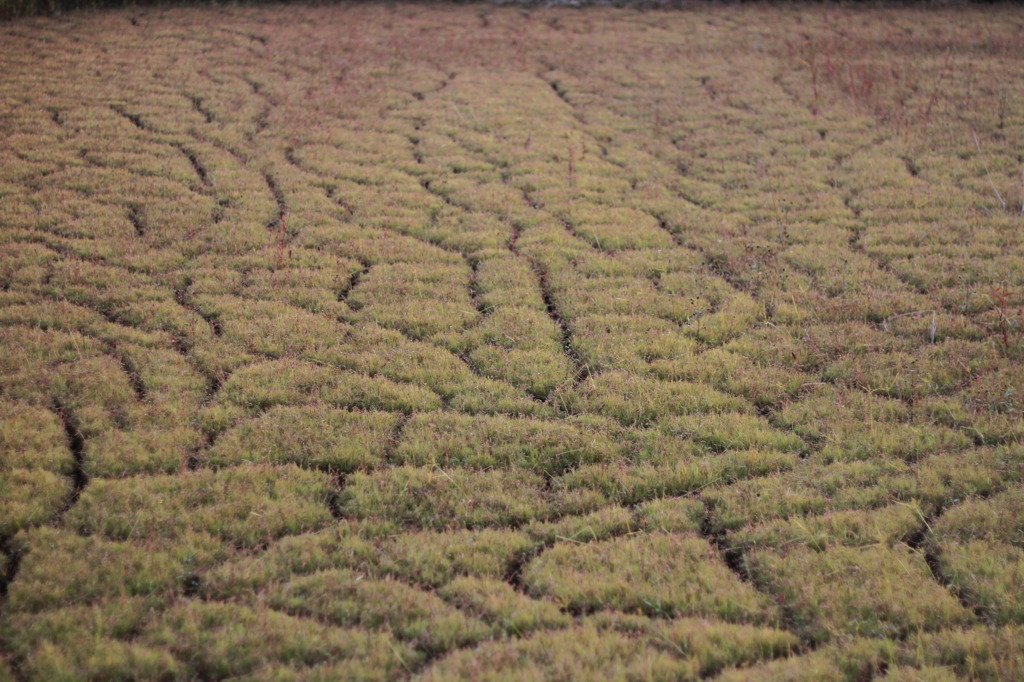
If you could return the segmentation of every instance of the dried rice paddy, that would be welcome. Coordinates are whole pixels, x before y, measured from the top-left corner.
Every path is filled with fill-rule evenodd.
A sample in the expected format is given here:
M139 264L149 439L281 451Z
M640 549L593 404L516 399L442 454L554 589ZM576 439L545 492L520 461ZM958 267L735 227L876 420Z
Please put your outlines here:
M1024 678L1024 216L1024 14L1012 7L932 10L706 6L679 11L533 9L484 5L357 5L123 10L17 20L0 29L0 680L169 679L1006 680Z

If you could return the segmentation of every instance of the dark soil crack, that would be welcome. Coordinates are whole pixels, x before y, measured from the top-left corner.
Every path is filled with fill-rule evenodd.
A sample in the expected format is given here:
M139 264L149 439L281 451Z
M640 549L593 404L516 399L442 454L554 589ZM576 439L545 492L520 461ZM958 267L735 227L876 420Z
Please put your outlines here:
M122 349L114 348L113 350L114 354L118 359L122 369L125 373L136 397L139 402L144 402L147 397L147 391L144 383L137 369L126 352Z
M56 398L53 404L53 409L61 421L65 434L68 446L71 452L73 461L73 467L70 477L73 488L64 503L55 515L52 523L57 524L65 513L77 502L88 482L88 477L84 469L84 452L85 442L68 406Z
M214 123L215 118L212 112L204 106L204 99L201 97L193 95L185 95L191 103L194 110L203 116L206 123Z
M556 303L554 293L549 282L547 269L543 264L531 257L527 257L537 278L542 298L547 313L560 331L562 351L574 366L573 382L577 384L587 379L591 373L588 365L582 361L573 346L573 334L571 328L560 312Z
M348 307L354 311L358 311L361 307L348 300L350 295L358 285L361 279L369 273L372 265L368 262L362 262L362 269L354 272L350 275L346 286L338 292L337 299L340 303L345 303Z
M147 230L138 206L136 205L129 206L128 219L132 225L137 237L141 238L146 235Z
M269 173L264 173L264 180L272 196L276 206L276 210L274 216L266 225L267 230L273 232L284 232L286 225L287 206L284 195L273 175Z
M206 188L211 188L212 182L207 171L200 161L195 151L194 151L183 146L178 148L190 163L201 183Z
M187 278L183 284L174 290L173 298L178 305L193 313L202 319L210 328L214 336L219 337L223 335L223 327L221 321L214 315L207 313L197 306L193 302L188 294L188 290L192 284L191 278Z
M968 594L954 586L948 578L942 572L938 553L926 542L932 524L942 512L938 512L929 519L924 519L921 529L911 536L905 539L904 543L911 549L920 553L929 569L933 579L956 599L962 606L984 622L989 622L989 616L981 606L973 601Z
M124 109L118 106L112 106L111 109L118 114L130 122L134 126L140 130L147 132L153 132L144 122L142 118L138 115L129 113Z

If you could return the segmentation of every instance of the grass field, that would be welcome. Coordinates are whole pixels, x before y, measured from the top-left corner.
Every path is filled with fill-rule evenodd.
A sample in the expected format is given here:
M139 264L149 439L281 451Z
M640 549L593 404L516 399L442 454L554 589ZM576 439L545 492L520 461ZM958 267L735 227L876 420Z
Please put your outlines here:
M1024 675L1024 12L1014 7L935 9L709 6L677 11L362 4L124 10L0 23L0 679L491 680L1022 680Z

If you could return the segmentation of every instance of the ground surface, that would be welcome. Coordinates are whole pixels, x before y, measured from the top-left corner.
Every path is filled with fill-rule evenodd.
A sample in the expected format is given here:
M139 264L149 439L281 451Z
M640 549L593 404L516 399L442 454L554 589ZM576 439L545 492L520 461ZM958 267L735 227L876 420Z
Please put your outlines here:
M0 565L0 679L570 679L1020 679L1024 674L1024 465L1022 406L1024 18L1019 10L846 12L742 7L666 12L371 6L348 8L189 9L75 15L0 25Z

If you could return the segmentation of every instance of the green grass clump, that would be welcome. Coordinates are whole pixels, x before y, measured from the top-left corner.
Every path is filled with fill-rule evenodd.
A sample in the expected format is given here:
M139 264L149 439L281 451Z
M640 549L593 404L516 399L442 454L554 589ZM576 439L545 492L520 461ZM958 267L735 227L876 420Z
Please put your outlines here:
M354 568L370 572L377 563L378 551L373 535L365 533L356 524L341 522L318 531L284 537L262 552L235 557L206 571L201 577L201 593L206 597L224 599L239 597L254 598L255 594L273 582L279 582L295 576L333 569Z
M344 324L323 315L306 312L283 304L243 300L232 297L217 297L217 318L223 320L224 336L219 339L252 353L276 359L288 358L302 360L325 367L335 367L373 376L381 376L396 382L417 384L450 398L476 377L465 361L448 350L423 341L410 339L399 331L368 322ZM229 355L223 348L215 348L220 356Z
M170 610L145 629L140 638L142 642L168 650L187 667L187 674L207 679L223 679L257 672L269 666L280 666L286 669L300 670L321 664L330 664L331 674L346 678L388 680L399 674L405 665L414 665L418 657L415 652L382 633L371 633L359 628L329 627L315 621L298 618L267 609L231 604L206 603L185 601Z
M670 533L689 533L696 534L700 532L706 517L705 505L698 499L693 497L666 497L645 502L637 507L637 514L638 520L646 530Z
M16 541L22 557L19 569L19 579L10 588L7 605L12 612L36 612L62 606L90 604L108 599L127 598L143 598L152 606L160 606L185 589L189 571L187 563L156 547L138 543L108 541L96 536L82 537L66 531L50 528L37 528L17 537Z
M330 570L299 577L269 589L264 597L270 607L295 615L308 616L340 626L357 626L371 630L388 630L397 638L428 654L435 654L476 643L490 634L490 628L447 604L434 594L411 587L391 578L375 579L347 570Z
M441 405L440 398L428 389L410 384L401 384L382 378L340 371L327 367L285 360L253 365L232 375L218 393L219 403L206 409L204 416L210 429L223 429L242 417L251 416L277 405L310 403L318 401L335 407L408 411L438 409Z
M562 351L560 329L544 310L520 306L502 306L489 311L482 322L453 341L452 345L466 355L468 360L481 374L508 382L526 391L538 399L544 399L555 387L571 378L574 371L572 363Z
M59 404L68 415L74 427L85 438L96 436L130 422L136 402L136 394L120 362L110 356L85 359L76 363L61 366L44 379L52 400Z
M461 576L504 579L516 562L536 547L536 542L522 532L495 529L480 530L424 531L401 534L389 540L383 547L381 564L382 570L401 579L430 587L439 587Z
M490 624L500 632L513 636L522 637L536 630L560 629L571 625L571 618L551 602L529 598L519 593L504 581L477 577L464 576L455 579L438 591L439 595L448 602Z
M11 302L0 310L0 323L6 326L17 325L26 332L30 329L56 331L83 335L83 339L91 339L94 344L134 344L150 348L166 345L169 340L166 334L148 332L112 322L95 310L87 307L75 305L67 301L37 298L33 296L26 301L18 303ZM10 332L17 334L16 327L11 327ZM50 256L56 256L56 252L48 252Z
M204 438L200 430L192 426L172 427L157 426L152 428L145 425L145 416L137 420L144 423L129 430L108 430L92 438L85 444L83 469L87 476L111 478L139 474L167 474L179 472L192 455L204 445Z
M79 679L144 679L167 680L180 678L186 674L186 667L165 648L136 640L136 635L156 613L145 599L112 598L90 606L70 606L29 614L13 614L2 624L5 640L21 664L20 671L28 680Z
M737 337L755 327L765 316L763 305L746 294L738 293L727 299L714 313L702 318L699 323L694 326L693 333L698 339L711 346L720 346L732 339Z
M652 533L580 545L557 545L532 561L524 572L524 582L532 594L549 595L570 609L582 612L612 608L666 618L681 616L715 617L730 621L774 622L779 616L767 599L739 580L728 568L707 541L693 535Z
M857 391L842 391L830 387L818 389L802 400L793 402L780 412L776 418L779 423L795 430L806 438L821 445L820 449L815 455L815 459L825 462L860 460L889 456L913 462L934 453L963 451L974 444L968 435L928 419L915 419L910 409L901 401L863 394Z
M521 467L546 475L557 475L582 464L616 460L623 456L625 448L614 439L616 428L598 419L588 418L576 421L548 421L490 416L473 417L454 413L437 412L415 415L405 425L400 443L393 454L396 463L420 466L463 466L483 469Z
M576 676L594 680L649 679L659 680L680 679L687 666L660 647L644 643L637 638L614 632L600 631L592 626L585 625L553 633L545 632L537 633L528 638L486 643L474 649L456 652L430 666L418 679L425 681L476 679L491 682L531 679L568 679Z
M491 680L538 679L571 679L578 676L599 680L636 679L671 680L694 680L713 675L729 665L742 665L783 656L798 645L794 636L771 628L720 623L716 621L689 619L663 622L632 616L610 614L586 618L583 624L562 631L538 633L526 638L484 644L474 649L453 654L432 665L421 675L424 680L462 679L469 678Z
M655 367L655 374L667 379L685 379L706 383L719 390L744 397L760 408L774 408L781 402L799 395L812 382L806 374L776 365L761 365L737 353L720 348L713 348L702 353L694 361L680 368L669 364Z
M0 464L5 470L16 469L39 469L67 475L73 471L74 463L65 432L59 417L52 412L33 405L0 399Z
M995 623L1010 624L1019 622L1024 614L1024 597L1019 589L1024 573L1024 489L1015 487L986 500L970 500L949 510L932 524L927 542L936 554L939 572L949 581L951 587Z
M178 476L160 476L91 481L78 503L66 516L66 525L84 533L95 533L114 540L138 539L171 542L193 534L206 535L240 547L250 547L284 535L316 529L328 524L332 518L328 503L334 494L334 483L328 475L288 467L245 466L218 471L201 470Z
M58 377L54 375L54 371L66 373L69 369L66 365L81 359L91 359L102 352L103 346L101 342L76 332L51 331L18 325L0 328L0 338L7 350L0 366L3 371L0 383L6 397L39 405L47 405L58 391ZM62 394L67 397L67 391Z
M218 321L223 331L222 339L251 353L272 358L299 357L315 361L325 361L352 350L346 348L344 343L351 332L347 326L325 315L318 314L277 301L269 300L254 300L231 295L205 295L197 298L208 316Z
M479 315L468 295L469 268L439 263L433 264L383 264L373 267L346 299L357 312L360 319L398 329L413 339L427 339L460 331L476 320Z
M796 454L757 450L727 452L711 456L679 455L674 457L666 453L658 453L648 461L633 463L585 465L567 474L561 479L568 490L596 490L605 497L623 504L631 504L664 497L674 497L697 493L711 486L790 470L800 461Z
M750 548L781 548L793 546L807 546L821 551L832 545L850 546L889 545L906 540L924 528L925 518L921 509L912 503L898 503L868 511L853 510L835 511L817 515L801 516L754 525L728 534L727 541L731 546L743 549Z
M863 547L832 547L822 551L800 547L785 548L779 552L761 551L748 555L747 566L756 583L767 590L781 595L796 630L804 638L817 642L849 636L901 638L914 632L933 631L952 626L970 623L974 617L955 598L934 580L923 555L900 544L891 546L875 545Z
M785 657L801 646L798 638L792 634L772 627L731 623L699 618L681 618L669 621L609 612L594 615L588 619L599 626L619 632L643 635L656 642L660 641L676 655L687 660L688 666L687 678L704 678L715 674L728 667L756 663L760 661Z
M716 679L725 682L753 682L766 679L799 680L813 680L825 682L854 682L865 679L872 679L888 667L895 656L894 645L884 640L851 638L837 644L821 647L812 652L752 666L727 670Z
M939 422L962 428L975 438L979 438L989 444L1020 442L1024 439L1024 422L1021 418L1024 413L1024 392L1021 385L1021 375L1010 366L1003 366L989 373L976 377L967 388L955 397L935 401L923 410Z
M587 207L583 205L575 205L567 217L568 221L579 235L599 249L607 251L617 251L627 249L651 249L671 247L673 243L670 235L660 228L656 220L649 215L635 210L603 206Z
M29 680L94 679L110 680L140 678L155 680L172 680L191 674L170 652L163 648L126 640L130 632L126 629L120 633L108 634L103 632L108 623L95 615L95 609L70 608L55 612L48 612L35 623L30 624L26 618L20 624L29 628L41 622L47 632L33 632L28 638L34 645L24 653L23 675Z
M899 477L888 483L893 492L901 497L918 500L925 512L933 515L969 497L991 495L1010 485L1024 483L1024 463L1021 446L978 448L970 451L935 455L922 460L917 466L913 475Z
M555 412L550 405L539 402L505 382L483 377L474 377L461 385L448 404L452 409L471 414L501 414L515 416L525 416L546 417L553 416Z
M538 543L522 532L494 529L415 532L396 534L394 526L366 526L343 522L316 532L283 538L264 552L240 557L214 567L200 575L202 593L212 598L228 598L243 597L251 600L268 585L284 581L292 577L326 571L345 569L375 578L389 577L431 589L443 586L461 575L501 580L518 559L532 551Z
M689 368L696 360L697 343L680 333L680 327L670 321L642 315L607 314L582 316L573 322L573 346L592 372L616 370L662 374L666 373L666 368Z
M478 267L476 281L479 300L485 310L489 310L504 307L522 306L543 312L545 307L535 273L525 258L502 250L494 256L481 261Z
M717 451L728 450L738 450L758 448L798 452L805 448L803 443L796 435L773 428L763 420L751 415L734 413L691 415L667 420L662 423L662 428L672 433L680 434Z
M928 347L917 354L899 352L886 354L853 356L834 363L825 372L825 378L840 380L852 385L893 397L908 399L915 399L951 393L965 384L974 373L995 368L996 359L990 346L984 343L951 341Z
M620 372L608 372L586 380L576 391L555 392L554 400L572 413L583 412L593 412L615 418L626 426L647 424L664 417L703 412L749 412L753 409L745 400L725 394L697 383L671 382L649 379Z
M323 406L304 408L277 405L255 419L242 422L222 435L211 448L202 455L201 461L212 466L228 466L248 463L293 464L305 467L345 473L360 469L370 469L380 464L399 420L395 413L368 411L349 411Z
M339 504L343 513L361 519L391 522L405 527L443 529L464 527L469 528L518 525L534 520L545 520L556 514L589 511L600 503L599 495L567 492L548 495L543 493L543 478L527 470L501 469L478 471L457 468L433 469L403 466L369 474L356 473L341 493Z
M731 486L709 489L702 496L711 508L711 521L714 528L725 531L738 529L746 525L806 517L832 511L852 509L868 509L884 506L889 500L893 491L882 484L893 482L894 477L909 476L909 467L899 460L881 460L872 462L857 462L801 467L777 475L743 481ZM908 486L914 482L907 478Z
M0 537L9 537L21 529L45 523L55 515L70 494L72 488L70 479L55 473L40 469L19 469L3 470L3 476L0 480L0 512L3 516L0 522Z
M488 345L479 347L471 351L468 356L468 361L484 376L506 382L521 389L539 400L543 400L558 386L572 379L574 369L571 361L563 354L559 345L555 342L547 347L524 349L503 347L499 345Z
M834 422L834 430L815 458L824 462L845 461L856 459L866 459L882 456L891 456L913 462L926 456L942 452L959 452L972 446L972 440L963 433L936 424L896 424L880 422Z
M634 530L635 524L632 512L624 507L609 506L581 516L566 516L556 521L546 522L534 522L523 528L531 537L548 544L563 541L578 543L591 542L629 533Z
M829 435L836 421L855 421L858 425L871 424L890 425L909 421L911 414L910 407L898 399L888 398L872 393L864 393L828 384L822 384L811 388L806 394L786 405L775 417L778 423L808 439L822 441Z
M954 682L959 679L954 672L947 668L936 666L929 666L917 668L909 666L896 666L887 668L884 677L878 678L890 682Z
M1019 678L1024 672L1024 653L1021 649L1020 643L1024 630L1020 625L1008 625L1000 627L977 626L970 628L959 628L930 633L922 633L910 637L900 651L900 660L915 667L925 667L938 666L952 671L959 676L989 682Z

